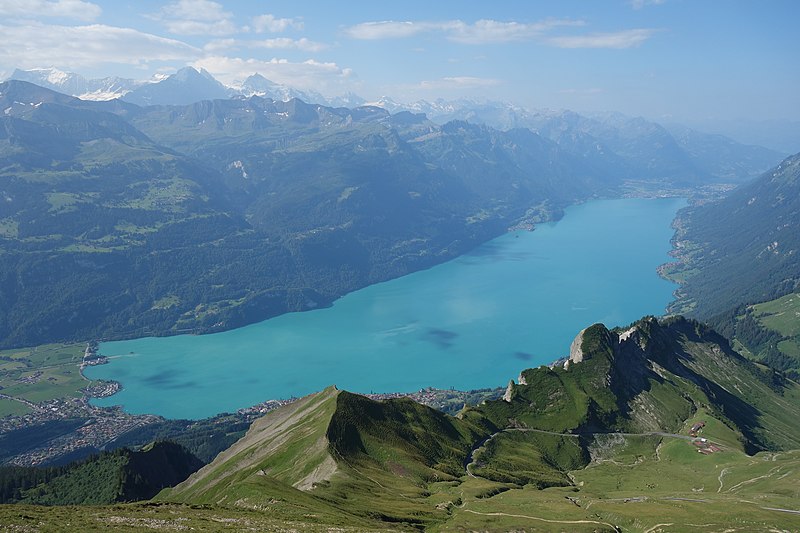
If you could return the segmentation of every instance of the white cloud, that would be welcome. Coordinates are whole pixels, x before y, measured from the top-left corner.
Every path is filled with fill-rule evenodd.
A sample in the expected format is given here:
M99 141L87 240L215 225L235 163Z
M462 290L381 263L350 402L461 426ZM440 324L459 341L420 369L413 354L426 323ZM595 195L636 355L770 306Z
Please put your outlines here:
M292 62L285 59L274 58L268 61L250 58L246 59L236 57L210 56L198 60L193 63L194 68L204 68L222 82L228 84L233 84L248 77L256 72L275 82L303 89L312 89L325 94L339 94L344 92L353 80L353 73L351 69L341 67L334 63L311 60L300 62Z
M221 4L208 0L180 0L166 5L157 13L149 17L162 23L169 32L176 35L203 35L222 36L236 33L240 30L233 21L233 14L224 10Z
M17 16L28 17L61 17L87 21L94 20L100 16L102 11L97 4L80 0L0 0L0 12L6 18Z
M238 49L252 49L256 48L275 49L294 49L309 52L317 52L328 48L327 44L312 41L306 38L294 39L282 37L259 40L244 40L229 38L212 40L203 47L206 52L213 53Z
M365 40L373 40L410 37L422 33L441 33L449 40L466 44L479 44L508 42L535 39L558 27L571 26L583 26L586 22L569 19L547 19L535 23L505 22L487 19L481 19L472 24L457 20L436 22L428 21L382 21L361 23L345 29L344 33L351 38Z
M580 20L562 19L547 19L543 21L529 24L514 22L502 22L486 19L477 21L471 25L460 22L449 29L449 38L454 41L467 44L495 43L527 40L536 38L558 27L573 26L582 26L586 23Z
M651 5L659 5L664 4L667 0L630 0L630 4L632 8L638 10L646 6Z
M561 48L604 48L621 49L635 47L641 44L652 36L657 31L653 29L632 29L617 32L605 33L597 33L584 35L551 37L547 41L548 44Z
M208 0L179 0L179 1L168 4L162 8L161 15L168 18L211 22L232 18L232 13L224 11L221 4Z
M172 21L163 21L168 32L177 35L208 35L219 36L235 34L238 30L236 26L231 20L221 20L214 22L210 22L187 20L176 20Z
M271 49L297 49L310 52L315 52L323 50L327 48L325 44L312 41L306 38L295 39L285 38L273 38L260 41L252 41L249 45Z
M298 19L284 18L278 18L271 14L264 14L253 18L253 28L256 33L265 33L263 32L277 33L292 29L302 30L304 26L302 20Z
M404 38L426 33L437 33L454 42L466 44L479 44L513 42L532 40L563 48L628 48L640 45L655 33L655 29L634 29L615 32L578 35L552 35L555 29L567 27L581 27L587 25L583 20L549 18L535 23L507 22L485 19L469 24L459 20L437 22L427 21L390 21L364 22L345 29L344 34L354 39L369 40ZM661 3L666 0L639 0L643 5Z
M355 25L345 29L344 33L351 38L363 40L372 40L409 37L424 32L441 29L441 23L419 22L414 22L408 21L404 22L392 21L378 21L376 22L366 22Z
M65 68L91 67L112 63L135 65L145 64L151 61L192 60L202 55L200 50L183 42L137 31L129 28L122 28L96 24L83 26L46 25L38 23L18 27L0 25L0 34L4 35L0 43L0 64L14 65L24 69L55 65Z
M217 39L210 41L203 46L203 50L210 53L213 53L222 51L235 49L240 47L240 41L236 39L232 38L225 38L223 39Z

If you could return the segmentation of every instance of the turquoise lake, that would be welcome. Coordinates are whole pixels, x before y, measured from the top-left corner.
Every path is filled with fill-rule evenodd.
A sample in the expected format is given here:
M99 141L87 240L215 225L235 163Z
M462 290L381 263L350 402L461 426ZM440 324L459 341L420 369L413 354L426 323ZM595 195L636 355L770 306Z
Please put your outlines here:
M249 326L213 335L151 338L101 343L100 353L112 359L109 364L85 369L88 378L118 380L124 388L116 395L92 402L99 406L122 405L130 413L154 413L170 418L201 418L274 399L305 395L333 384L356 393L414 391L426 387L469 389L504 386L523 369L543 365L567 354L570 342L581 329L596 322L621 327L643 316L663 314L676 286L657 276L656 267L669 260L671 224L678 209L686 204L684 199L621 199L593 201L568 208L560 222L539 225L533 232L523 231L505 234L445 264L356 291L337 300L332 307L281 316Z

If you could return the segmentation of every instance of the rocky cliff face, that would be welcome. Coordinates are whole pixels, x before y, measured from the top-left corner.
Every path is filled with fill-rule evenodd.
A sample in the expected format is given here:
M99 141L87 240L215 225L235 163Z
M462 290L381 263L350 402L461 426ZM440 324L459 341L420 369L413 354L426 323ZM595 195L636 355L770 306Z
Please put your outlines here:
M568 360L564 363L564 367L568 368L570 364L575 363L581 363L584 359L584 354L582 349L583 337L584 333L586 329L580 331L571 344L570 347Z

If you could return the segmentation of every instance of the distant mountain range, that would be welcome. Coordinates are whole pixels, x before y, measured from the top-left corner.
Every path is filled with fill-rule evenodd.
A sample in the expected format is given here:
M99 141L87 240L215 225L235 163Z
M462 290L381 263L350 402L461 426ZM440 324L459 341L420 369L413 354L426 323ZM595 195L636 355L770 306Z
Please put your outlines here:
M350 108L368 105L383 108L393 114L405 111L422 114L439 125L457 119L502 130L528 128L556 140L575 144L574 148L585 153L589 150L601 151L605 145L610 147L621 140L618 132L622 127L633 134L642 133L646 123L650 138L641 142L660 142L666 140L665 150L691 133L693 142L706 143L713 150L717 144L698 139L706 134L678 125L671 125L665 129L660 125L640 118L626 117L620 114L582 115L569 111L533 110L506 102L462 99L429 101L421 100L411 103L400 103L387 96L369 102L353 93L330 97L313 90L302 90L274 82L257 73L227 87L206 71L185 67L174 74L145 81L113 77L89 80L78 74L65 72L54 68L23 70L16 69L9 78L28 82L86 100L109 100L117 98L139 105L189 105L197 101L256 96L281 101L296 99L325 106ZM783 135L781 143L765 134L740 136L756 146L759 140L774 149L758 151L754 145L749 147L752 159L774 159L798 149L791 136ZM630 172L642 177L642 168L630 168ZM743 143L723 139L737 149ZM716 153L718 159L724 158L727 150ZM613 166L620 161L608 161ZM730 176L735 179L736 173L731 171ZM664 155L654 154L657 159ZM710 150L706 155L713 156Z
M139 105L185 105L205 100L258 96L284 102L294 98L307 102L342 107L355 107L363 104L364 100L356 95L348 94L332 98L328 98L315 91L304 91L273 82L256 73L239 83L226 87L203 69L197 70L191 67L184 67L174 74L144 81L114 77L98 79L88 79L78 74L51 68L23 70L16 69L7 79L25 81L84 100L105 101L118 98Z

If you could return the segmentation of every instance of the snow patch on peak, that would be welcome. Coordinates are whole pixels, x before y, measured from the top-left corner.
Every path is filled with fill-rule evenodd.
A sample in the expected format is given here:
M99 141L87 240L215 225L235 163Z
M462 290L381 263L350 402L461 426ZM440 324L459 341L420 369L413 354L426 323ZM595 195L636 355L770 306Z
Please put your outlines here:
M54 68L50 68L52 69L47 69L48 71L46 78L49 83L56 85L61 85L67 82L73 75Z

